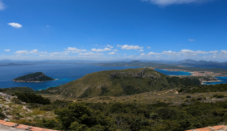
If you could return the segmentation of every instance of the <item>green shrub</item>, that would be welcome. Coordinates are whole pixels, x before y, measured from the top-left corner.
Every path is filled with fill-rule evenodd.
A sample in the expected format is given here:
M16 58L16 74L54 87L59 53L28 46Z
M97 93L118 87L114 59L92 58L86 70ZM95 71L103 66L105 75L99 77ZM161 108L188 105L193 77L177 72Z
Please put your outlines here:
M216 94L214 95L213 96L213 97L218 98L224 98L225 96L220 94Z
M47 98L45 98L40 95L38 95L34 93L18 93L20 92L14 94L19 98L17 99L19 99L24 102L28 103L32 103L45 104L50 104L50 100Z

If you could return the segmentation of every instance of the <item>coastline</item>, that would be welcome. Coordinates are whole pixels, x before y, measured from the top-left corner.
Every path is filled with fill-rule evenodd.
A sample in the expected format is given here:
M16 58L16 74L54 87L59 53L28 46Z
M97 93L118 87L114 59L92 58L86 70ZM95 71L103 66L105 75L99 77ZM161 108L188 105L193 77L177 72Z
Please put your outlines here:
M30 83L36 83L41 82L54 81L58 79L52 79L54 80L41 81L30 81L18 80L12 80L15 82L20 82L27 83L25 82Z

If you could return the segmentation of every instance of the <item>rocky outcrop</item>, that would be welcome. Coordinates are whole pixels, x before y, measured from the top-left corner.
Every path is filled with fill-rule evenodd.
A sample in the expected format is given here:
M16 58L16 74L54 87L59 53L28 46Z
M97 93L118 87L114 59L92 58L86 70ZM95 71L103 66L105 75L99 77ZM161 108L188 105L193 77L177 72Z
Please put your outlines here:
M38 73L34 73L19 77L13 80L15 82L40 82L44 81L55 80L47 76L43 73L41 72L36 72Z

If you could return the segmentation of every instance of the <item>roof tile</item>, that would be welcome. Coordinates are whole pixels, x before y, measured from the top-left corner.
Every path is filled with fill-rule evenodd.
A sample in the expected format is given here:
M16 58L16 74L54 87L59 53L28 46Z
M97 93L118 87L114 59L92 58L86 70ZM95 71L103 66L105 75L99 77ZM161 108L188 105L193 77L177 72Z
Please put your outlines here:
M1 125L10 126L8 127L13 127L19 125L17 123L9 122L5 122Z
M227 129L227 126L223 125L217 125L219 126L208 127L195 129L187 130L185 131L220 131L218 130L223 131L225 131L222 129Z
M220 129L227 127L224 125L220 125L216 126L211 127L217 130Z
M23 129L30 129L31 127L26 125L20 124L16 127L14 128Z
M28 130L33 131L44 131L46 129L37 127L32 127L32 128Z

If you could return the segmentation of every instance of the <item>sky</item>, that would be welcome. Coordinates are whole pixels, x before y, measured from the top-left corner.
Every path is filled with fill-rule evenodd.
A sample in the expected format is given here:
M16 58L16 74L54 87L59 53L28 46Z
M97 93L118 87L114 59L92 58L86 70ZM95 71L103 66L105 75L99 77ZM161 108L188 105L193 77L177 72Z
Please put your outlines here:
M102 61L131 59L136 60L182 60L187 59L221 61L227 61L227 0L63 0L0 0L0 60L8 59L13 60L95 60Z

